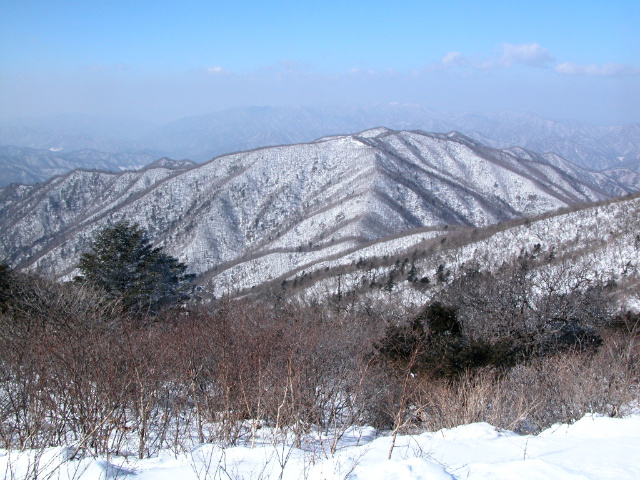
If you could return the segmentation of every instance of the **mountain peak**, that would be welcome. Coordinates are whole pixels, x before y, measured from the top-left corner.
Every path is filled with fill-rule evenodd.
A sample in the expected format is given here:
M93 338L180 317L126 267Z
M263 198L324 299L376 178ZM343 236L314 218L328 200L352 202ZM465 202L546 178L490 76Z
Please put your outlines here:
M454 140L460 143L463 143L469 146L477 148L482 148L486 147L482 143L467 136L459 132L454 130L447 133L446 137L452 140Z
M265 148L217 157L215 161L188 167L189 163L163 159L152 168L116 173L78 171L26 190L0 189L0 257L21 268L39 268L58 276L70 275L94 231L123 218L147 227L155 243L189 265L193 273L204 274L216 284L246 286L273 278L332 255L339 255L368 241L421 228L439 228L443 225L482 226L521 216L530 216L568 205L622 194L628 191L617 182L577 167L565 173L539 155L533 160L486 147L459 134L433 134L416 131L398 131L380 127L356 134L328 137L321 141Z
M389 129L385 127L377 127L362 131L355 135L356 137L365 138L374 138L379 137L393 131L393 130Z

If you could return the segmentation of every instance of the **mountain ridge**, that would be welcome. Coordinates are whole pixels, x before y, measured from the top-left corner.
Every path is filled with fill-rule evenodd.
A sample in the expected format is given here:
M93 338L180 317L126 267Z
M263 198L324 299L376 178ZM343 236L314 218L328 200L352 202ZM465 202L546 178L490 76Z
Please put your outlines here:
M455 130L486 146L502 149L519 146L535 152L557 154L584 168L599 170L626 168L640 174L640 125L602 126L557 121L531 114L503 113L457 113L437 112L424 106L405 104L382 104L378 105L350 105L315 107L240 107L198 116L187 117L156 127L142 123L137 127L130 118L120 125L112 118L101 131L99 119L86 117L40 120L36 122L26 122L24 126L12 126L5 121L0 126L0 145L53 151L66 159L55 174L79 167L91 168L86 158L74 163L73 152L85 149L96 151L93 168L123 169L134 165L115 158L116 154L148 154L154 157L148 163L162 156L204 162L220 155L263 147L308 142L323 137L367 130L381 124L397 130L413 130L446 132ZM0 185L16 182L35 182L45 180L52 172L20 171L25 156L14 157L1 162L4 173L0 178ZM106 167L100 163L110 152L114 157L111 166ZM125 130L127 140L118 140L108 136Z
M191 271L214 278L228 264L244 278L251 273L252 265L261 265L273 258L271 278L318 257L336 255L358 245L387 236L427 227L442 228L446 225L482 226L582 202L608 198L630 192L629 188L601 174L574 167L574 173L566 172L535 152L498 150L486 147L458 133L435 134L375 128L354 134L323 137L313 142L260 149L221 156L204 164L160 163L148 169L116 173L76 171L34 186L14 185L0 190L1 256L19 268L37 268L57 276L70 275L92 236L101 228L122 219L145 225L155 243L191 266Z
M359 131L382 125L399 130L447 131L456 130L488 146L496 148L507 148L517 145L541 153L552 152L569 159L580 166L598 170L618 166L623 160L636 169L640 160L640 124L603 127L577 123L556 121L536 115L507 112L487 113L460 113L438 112L423 106L407 104L382 104L366 106L358 105L314 107L239 107L219 112L184 118L165 125L144 137L145 141L153 144L158 137L163 142L162 147L180 158L185 152L181 146L197 144L198 153L194 150L191 159L204 160L219 154L248 149L260 145L272 145L304 142L323 136L339 134L346 131Z

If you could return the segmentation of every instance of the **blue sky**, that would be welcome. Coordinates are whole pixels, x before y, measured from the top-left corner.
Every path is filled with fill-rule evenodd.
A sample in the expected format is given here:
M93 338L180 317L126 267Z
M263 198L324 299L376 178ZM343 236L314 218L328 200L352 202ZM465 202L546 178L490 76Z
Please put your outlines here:
M323 2L281 1L259 2L227 0L223 2L165 1L56 1L0 0L0 115L4 117L75 112L109 115L125 115L163 121L235 106L266 105L373 104L391 102L415 103L446 111L526 111L552 117L602 123L640 123L640 1L543 1L531 2L467 1Z

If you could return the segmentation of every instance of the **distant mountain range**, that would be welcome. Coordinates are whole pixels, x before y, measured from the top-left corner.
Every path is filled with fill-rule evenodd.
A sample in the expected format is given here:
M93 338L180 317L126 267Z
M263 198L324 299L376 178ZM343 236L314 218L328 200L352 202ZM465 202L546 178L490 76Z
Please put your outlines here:
M141 168L163 156L161 152L152 150L142 143L98 137L77 131L35 128L16 126L0 126L0 187L12 183L23 183L30 184L44 181L56 175L63 174L78 168L111 171L132 170Z
M438 112L419 105L385 104L374 106L296 107L245 107L185 118L162 126L156 126L127 119L103 119L84 115L76 116L68 115L34 120L22 119L20 124L6 121L0 125L0 145L39 150L14 150L0 157L0 186L13 182L33 183L76 168L93 168L117 171L139 167L161 157L168 157L203 162L223 154L263 147L312 141L323 136L350 133L380 126L401 130L420 130L434 132L458 131L489 146L500 148L518 146L540 153L554 153L584 168L599 170L624 168L640 174L640 124L602 127L556 121L529 114L504 113L488 114L458 114Z
M601 127L564 123L529 114L504 113L486 114L458 114L439 112L417 105L386 104L377 106L303 107L265 107L237 108L205 115L190 117L165 125L142 138L146 143L176 158L188 157L196 161L204 161L220 154L266 146L311 141L322 136L355 132L380 126L401 130L420 130L432 132L458 131L487 145L499 148L518 146L540 153L555 153L585 168L598 170L622 166L634 169L640 168L640 125Z
M623 195L634 189L604 174L585 170L553 154L541 155L519 147L500 150L489 147L459 133L438 134L377 128L356 134L325 137L309 143L266 148L223 156L202 165L164 160L139 171L114 173L78 170L37 185L13 185L0 190L0 257L21 268L37 268L58 276L71 275L80 256L97 230L124 218L148 228L154 242L185 263L206 282L215 285L218 293L254 286L327 259L339 257L373 241L393 235L415 233L423 239L457 226L483 226L515 218L530 216L566 206Z
M64 174L77 168L110 171L133 170L142 168L158 159L158 154L147 152L129 152L115 153L103 152L89 149L75 150L68 153L56 149L48 150L9 146L0 146L0 163L2 170L0 176L3 180L2 184L14 183L31 184L44 181L54 176Z

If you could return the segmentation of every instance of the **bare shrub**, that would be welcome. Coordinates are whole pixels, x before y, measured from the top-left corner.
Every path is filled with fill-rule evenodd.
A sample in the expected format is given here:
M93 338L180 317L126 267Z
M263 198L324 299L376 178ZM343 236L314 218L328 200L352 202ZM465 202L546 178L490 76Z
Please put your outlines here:
M616 416L623 414L623 407L638 399L640 376L640 356L637 351L638 337L623 336L617 333L605 336L603 346L596 352L570 351L547 357L538 358L527 364L521 364L507 370L488 368L467 373L459 378L446 380L424 377L416 389L414 401L421 415L415 420L427 429L448 428L467 423L485 421L502 428L515 430L521 433L535 433L557 422L570 423L588 413L595 412Z
M209 441L224 447L265 441L259 430L268 428L274 442L303 447L311 434L321 434L326 455L334 454L349 426L369 424L396 434L481 421L523 432L534 432L554 422L573 420L592 410L618 416L628 402L638 398L640 364L638 316L620 316L607 331L600 327L597 303L607 298L606 292L583 290L573 298L548 296L569 319L591 318L586 325L597 329L602 342L587 349L574 342L561 349L543 349L513 364L477 361L464 356L486 345L495 350L506 335L530 325L527 315L514 321L507 316L507 303L490 303L482 312L508 323L498 327L486 326L469 313L470 292L458 308L432 303L419 316L397 305L302 305L226 299L210 305L164 312L154 317L124 316L117 306L78 286L51 283L37 276L18 276L0 314L0 445L5 448L41 448L58 445L73 445L73 455L134 455L142 459L168 447L177 454ZM527 300L519 291L528 280L503 297ZM412 324L398 326L399 318L413 318ZM468 279L483 284L488 280L481 275ZM479 291L498 295L488 285ZM386 324L386 344L381 342ZM527 303L515 303L526 311Z

